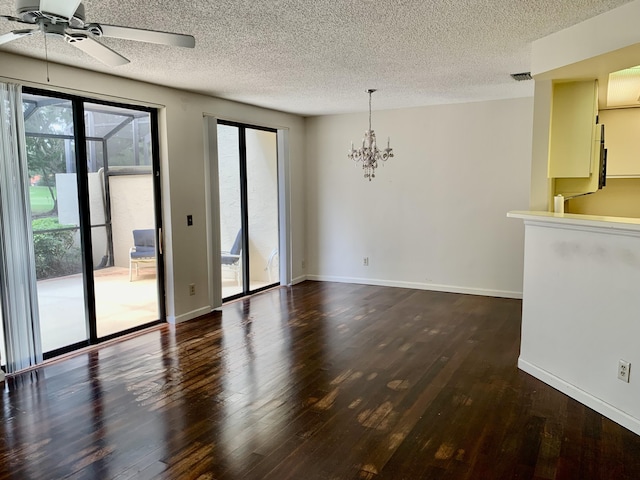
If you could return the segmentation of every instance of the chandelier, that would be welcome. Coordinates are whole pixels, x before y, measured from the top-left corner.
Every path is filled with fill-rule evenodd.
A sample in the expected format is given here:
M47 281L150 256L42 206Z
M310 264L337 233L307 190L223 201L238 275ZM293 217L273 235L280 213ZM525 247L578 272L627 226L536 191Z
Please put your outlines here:
M369 181L375 177L375 170L378 166L379 161L385 162L389 158L394 157L393 152L390 146L390 141L388 137L387 147L384 150L380 151L377 146L375 134L371 127L371 99L372 93L376 91L375 89L370 89L366 91L369 95L369 129L365 132L361 147L356 150L351 141L351 149L348 154L348 158L356 162L362 162L362 166L364 171L364 178L368 178Z

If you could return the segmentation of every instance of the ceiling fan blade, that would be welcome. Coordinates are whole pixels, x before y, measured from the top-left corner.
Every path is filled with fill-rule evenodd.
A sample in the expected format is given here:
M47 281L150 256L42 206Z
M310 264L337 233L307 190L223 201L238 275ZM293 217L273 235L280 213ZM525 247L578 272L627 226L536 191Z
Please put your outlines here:
M26 30L19 30L13 31L3 35L0 35L0 45L13 41L26 36L29 36L39 30L37 29L28 29Z
M158 31L103 24L91 25L93 28L97 26L100 31L102 36L116 38L139 41L143 42L191 48L195 48L195 37L188 35Z
M67 19L71 19L81 3L81 0L40 0L40 11L46 14L50 14Z
M24 22L19 18L11 16L5 15L0 15L0 19L3 19L7 21L18 22L23 23L27 23L25 22Z
M90 37L83 35L67 35L66 40L68 43L95 58L105 64L111 66L120 66L129 63L128 59L113 50Z

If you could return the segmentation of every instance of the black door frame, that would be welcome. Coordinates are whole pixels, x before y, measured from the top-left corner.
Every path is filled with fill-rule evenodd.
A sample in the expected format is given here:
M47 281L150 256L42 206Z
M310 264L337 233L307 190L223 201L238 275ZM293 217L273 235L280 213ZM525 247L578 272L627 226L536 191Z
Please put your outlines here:
M97 319L95 301L95 289L93 275L93 264L88 183L88 170L86 161L87 149L87 141L84 118L84 104L89 103L110 106L149 113L150 117L153 185L154 189L154 214L156 238L156 245L162 246L161 176L160 169L158 111L154 108L97 99L55 91L23 86L23 93L49 97L71 101L74 127L75 160L76 164L81 247L83 252L83 286L85 298L85 317L89 339L47 352L43 352L43 358L48 359L91 345L97 344L164 322L166 318L166 308L164 283L165 269L162 249L158 248L156 259L158 309L160 318L151 322L102 337L97 336Z
M250 289L249 237L249 223L248 200L246 134L247 129L266 131L276 134L276 145L278 133L277 129L266 127L218 119L216 124L234 127L238 128L238 138L240 181L241 218L242 240L243 249L241 253L242 265L242 292L231 296L222 298L223 302L237 299L269 289L281 284L280 279L278 282L253 290ZM277 181L278 209L278 213L280 209L279 192L280 187L279 176ZM278 238L280 238L280 215L278 215ZM276 162L279 164L278 151L276 146Z

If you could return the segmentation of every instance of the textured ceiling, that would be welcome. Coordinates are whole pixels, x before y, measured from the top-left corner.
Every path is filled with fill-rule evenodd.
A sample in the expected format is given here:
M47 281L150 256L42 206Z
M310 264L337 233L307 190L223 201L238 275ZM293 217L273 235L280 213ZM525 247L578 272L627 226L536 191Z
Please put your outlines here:
M131 60L130 64L119 67L107 67L63 42L52 38L48 43L48 56L50 61L202 93L306 116L361 111L368 109L366 88L379 89L373 98L373 109L386 109L526 96L533 95L533 82L515 82L508 74L530 70L530 43L535 40L626 3L627 0L349 0L85 0L86 21L193 34L197 40L194 50L115 39L100 40ZM44 37L38 34L3 45L0 50L40 58L45 56ZM15 14L13 0L0 0L0 14ZM0 22L0 34L23 27L11 22Z

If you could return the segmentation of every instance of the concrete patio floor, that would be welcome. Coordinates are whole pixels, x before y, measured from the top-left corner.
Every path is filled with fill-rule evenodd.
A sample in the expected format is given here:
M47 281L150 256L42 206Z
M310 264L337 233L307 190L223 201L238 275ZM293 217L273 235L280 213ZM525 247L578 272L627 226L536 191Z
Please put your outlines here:
M139 277L134 274L133 281L129 281L128 268L110 267L94 271L95 296L98 337L103 337L124 330L149 323L159 319L158 297L155 271L154 267L141 268ZM38 292L42 345L45 352L85 340L87 336L84 299L81 274L38 281Z
M140 276L134 276L130 283L128 268L111 267L94 272L95 294L98 336L102 337L131 328L149 323L159 319L158 297L155 267L140 268ZM43 353L86 340L88 336L85 314L83 283L81 274L67 276L37 281L41 337ZM5 354L3 332L0 327L0 352L4 363Z

